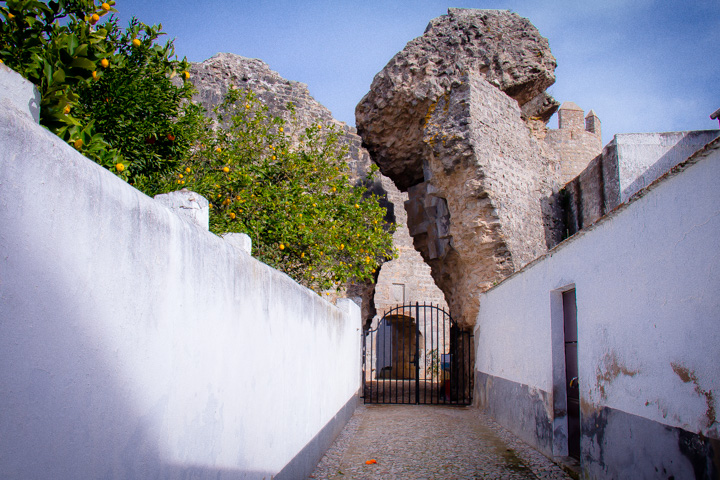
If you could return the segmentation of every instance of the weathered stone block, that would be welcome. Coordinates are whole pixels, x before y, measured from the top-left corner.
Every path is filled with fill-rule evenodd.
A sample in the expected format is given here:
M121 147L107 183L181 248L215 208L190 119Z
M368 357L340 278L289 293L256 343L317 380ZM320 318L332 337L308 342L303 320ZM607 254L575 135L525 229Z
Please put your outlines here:
M229 233L222 235L222 238L239 250L243 251L250 255L252 252L252 240L247 234L241 233Z
M182 190L154 196L155 200L171 209L180 216L207 230L209 229L209 202L201 195L183 188Z
M356 110L356 122L358 130L371 154L383 173L393 179L402 191L425 180L422 174L423 146L424 130L438 100L460 84L464 75L479 74L522 106L530 102L528 113L534 117L548 118L557 108L557 104L544 90L553 83L556 63L547 42L527 19L506 11L461 9L450 8L447 14L431 21L423 35L408 43L404 50L397 54L375 78L370 91L361 101Z

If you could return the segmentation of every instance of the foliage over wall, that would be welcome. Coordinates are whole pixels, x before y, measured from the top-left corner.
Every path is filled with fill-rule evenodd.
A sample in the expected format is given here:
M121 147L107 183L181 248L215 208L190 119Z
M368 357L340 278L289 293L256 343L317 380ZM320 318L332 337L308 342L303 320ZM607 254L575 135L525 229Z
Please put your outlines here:
M38 0L8 0L0 3L0 60L34 83L41 93L41 123L83 153L150 196L180 188L190 188L211 201L211 230L216 233L241 232L252 236L255 256L317 291L338 288L350 281L371 282L378 266L392 255L392 226L384 223L384 210L367 188L352 185L345 160L347 153L338 142L338 133L330 126L315 124L294 141L286 134L283 120L269 115L266 107L249 91L232 90L217 112L219 123L211 123L202 108L191 101L193 89L186 59L177 60L172 42L161 45L156 42L162 34L160 26L148 26L135 19L123 30L114 16L106 17L114 10L114 0L99 4L94 0L59 0L46 3Z
M268 264L283 270L302 283L319 291L338 287L349 280L371 281L376 269L392 251L391 228L382 224L385 211L379 204L378 198L350 181L346 159L347 151L340 145L337 131L331 126L316 124L306 129L298 139L292 141L285 131L285 123L281 118L270 116L267 109L252 92L231 89L225 101L215 110L221 127L207 130L200 147L188 157L186 167L174 177L172 187L182 186L202 194L211 201L210 229L216 232L245 232L253 238L254 254ZM372 182L373 170L366 181Z
M6 0L0 10L4 18L0 24L0 59L37 86L41 95L41 123L91 159L115 172L144 191L146 182L152 186L155 176L167 173L176 167L180 158L187 153L192 141L192 132L203 119L200 110L188 102L192 94L192 85L188 83L174 84L170 78L179 74L187 80L188 63L174 58L173 43L169 42L162 46L155 43L162 33L159 26L149 26L133 19L127 29L120 28L116 17L106 18L114 10L114 0L99 5L93 0L62 0L47 2L35 0Z

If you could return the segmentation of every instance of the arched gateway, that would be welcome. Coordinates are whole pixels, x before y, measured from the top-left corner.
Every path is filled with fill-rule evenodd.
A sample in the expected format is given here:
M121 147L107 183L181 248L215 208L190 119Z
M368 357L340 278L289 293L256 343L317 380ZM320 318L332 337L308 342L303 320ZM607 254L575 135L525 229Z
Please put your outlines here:
M462 330L445 310L437 306L416 303L392 308L363 332L363 394L365 403L398 404L445 404L466 405L472 402L472 333L468 330Z

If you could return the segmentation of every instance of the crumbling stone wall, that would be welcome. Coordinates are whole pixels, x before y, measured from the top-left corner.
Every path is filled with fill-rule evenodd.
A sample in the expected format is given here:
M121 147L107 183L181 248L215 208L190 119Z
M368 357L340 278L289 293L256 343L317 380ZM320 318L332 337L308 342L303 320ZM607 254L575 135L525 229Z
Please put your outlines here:
M252 90L274 115L282 116L289 123L288 130L292 135L314 123L332 124L342 133L343 140L349 147L348 162L354 175L365 176L370 164L370 158L354 128L335 119L330 111L311 96L306 84L285 79L259 59L252 59L229 53L220 53L203 62L191 64L191 80L198 90L193 100L204 106L208 112L221 103L230 87ZM294 103L296 114L294 120L286 107L288 103Z
M370 157L355 129L333 118L331 112L312 97L305 84L283 78L262 61L228 53L220 53L205 61L191 65L191 78L198 91L194 98L209 111L222 102L230 86L251 89L269 109L272 114L282 116L291 123L287 129L291 135L313 123L334 124L342 134L342 139L349 147L347 161L356 180L363 179L369 170L371 162ZM388 308L396 305L401 297L406 301L430 301L446 308L443 294L435 284L430 274L430 269L414 249L407 229L403 204L408 195L399 191L388 177L381 175L372 188L374 192L387 197L388 218L398 223L393 242L398 251L398 258L384 264L379 270L376 284L348 285L345 296L361 300L363 320L368 323L377 312L381 313ZM293 120L285 107L290 102L294 104L296 114ZM405 295L397 295L401 289Z
M375 292L374 300L377 311L379 315L398 305L418 302L435 304L446 310L448 307L443 293L435 283L431 275L430 267L415 248L408 228L407 213L404 205L408 198L408 194L399 190L388 177L383 177L383 185L387 191L388 199L392 204L397 227L393 237L393 243L398 253L397 258L383 265L378 276Z
M487 81L517 101L522 108L522 118L548 120L559 104L544 92L553 82L556 62L550 51L548 43L528 20L506 11L457 9L450 8L448 14L431 21L423 36L409 42L403 51L399 52L374 79L370 91L359 103L356 110L356 124L366 146L383 173L393 179L399 188L405 192L410 186L423 182L422 161L425 152L423 140L426 115L431 114L431 106L458 84L462 76L472 72L484 75Z
M559 104L544 92L554 81L555 61L546 42L528 20L504 11L450 9L447 15L431 21L423 36L412 41L376 76L370 91L356 108L356 121L359 133L381 171L395 181L400 189L408 192L408 225L416 247L431 266L433 277L448 300L453 317L465 325L473 325L478 312L478 294L546 251L546 226L543 221L542 200L550 196L559 183L557 153L541 140L545 124Z
M479 305L478 293L487 289L546 251L541 198L550 194L557 181L557 163L541 154L541 147L522 119L519 104L490 84L481 74L471 74L435 105L425 128L425 181L410 188L407 205L410 229L416 245L432 268L435 280L448 298L453 316L467 325L473 324Z

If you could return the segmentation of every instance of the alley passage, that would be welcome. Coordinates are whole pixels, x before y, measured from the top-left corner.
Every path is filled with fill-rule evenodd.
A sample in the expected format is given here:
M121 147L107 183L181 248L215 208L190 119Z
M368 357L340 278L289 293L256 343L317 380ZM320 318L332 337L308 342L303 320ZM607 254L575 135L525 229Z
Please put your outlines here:
M317 479L376 479L380 480L461 479L570 479L559 467L512 435L476 409L469 407L450 407L415 405L360 405L345 428L323 458L310 478ZM376 460L378 463L365 464L369 460Z

